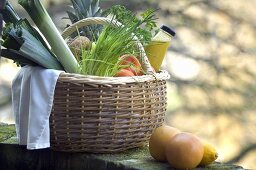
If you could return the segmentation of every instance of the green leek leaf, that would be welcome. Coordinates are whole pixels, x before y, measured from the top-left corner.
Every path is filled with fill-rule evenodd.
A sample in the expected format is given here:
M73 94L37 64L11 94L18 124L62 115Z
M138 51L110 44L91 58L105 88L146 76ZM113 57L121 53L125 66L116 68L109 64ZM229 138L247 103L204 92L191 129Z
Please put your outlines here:
M29 31L19 26L14 27L12 23L5 28L3 37L4 41L5 42L1 45L5 47L5 48L14 50L19 52L20 55L33 62L36 63L41 66L46 68L59 70L63 70L63 68L57 59L53 56L51 54L44 46L41 42L34 37Z
M59 32L46 10L43 6L40 0L18 0L19 4L25 9L39 29L45 37L49 43L52 48L52 49L56 56L63 66L66 71L69 72L73 73L77 71L78 65L78 64L74 56L66 43Z
M9 59L14 60L14 62L18 65L24 66L25 65L37 66L38 64L26 58L21 54L17 51L10 49L2 49L1 53L1 57L2 56Z

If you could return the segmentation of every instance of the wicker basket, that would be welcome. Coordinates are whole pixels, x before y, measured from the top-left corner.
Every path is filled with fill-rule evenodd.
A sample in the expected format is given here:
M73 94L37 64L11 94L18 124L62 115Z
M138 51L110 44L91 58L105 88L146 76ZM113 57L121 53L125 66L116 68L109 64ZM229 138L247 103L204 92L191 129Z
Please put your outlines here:
M138 46L141 52L141 58L145 64L143 67L148 73L147 75L132 77L103 77L64 73L60 75L56 85L54 100L50 121L51 147L53 150L70 152L81 152L104 153L120 152L128 149L142 146L147 143L153 130L164 122L166 107L166 81L169 77L168 73L164 71L152 74L151 68L142 46L138 41ZM87 18L76 23L63 32L63 37L66 38L79 28L91 24L107 24L120 25L120 23L111 21L106 18Z

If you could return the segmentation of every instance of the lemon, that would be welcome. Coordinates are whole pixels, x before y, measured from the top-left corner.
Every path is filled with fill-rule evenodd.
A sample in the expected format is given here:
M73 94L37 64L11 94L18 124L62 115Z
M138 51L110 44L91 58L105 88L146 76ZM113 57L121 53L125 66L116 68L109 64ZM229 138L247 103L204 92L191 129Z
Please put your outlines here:
M218 154L215 148L210 144L206 142L203 142L204 148L204 152L203 157L199 165L204 166L208 165L215 161L218 157Z

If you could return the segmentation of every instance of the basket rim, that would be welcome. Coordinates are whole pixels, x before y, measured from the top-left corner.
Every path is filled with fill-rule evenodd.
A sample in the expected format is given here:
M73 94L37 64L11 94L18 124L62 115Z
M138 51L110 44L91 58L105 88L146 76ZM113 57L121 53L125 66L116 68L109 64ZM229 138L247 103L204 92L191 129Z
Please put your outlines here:
M166 80L170 78L170 76L168 72L164 70L161 70L161 71L157 73L144 75L140 76L122 77L106 77L90 75L85 75L74 73L67 73L65 72L61 73L58 79L58 82L67 83L81 84L100 85L110 86L113 85L120 85L132 83L145 82L160 80Z

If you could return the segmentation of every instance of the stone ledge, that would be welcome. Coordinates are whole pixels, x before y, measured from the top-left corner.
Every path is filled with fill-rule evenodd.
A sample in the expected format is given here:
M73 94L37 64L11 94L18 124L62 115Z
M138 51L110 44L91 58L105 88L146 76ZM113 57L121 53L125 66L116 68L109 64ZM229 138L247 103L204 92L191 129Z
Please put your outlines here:
M172 169L167 163L163 163L155 161L150 155L147 147L133 149L117 154L101 154L79 153L71 153L59 152L48 149L34 150L27 150L25 146L21 146L17 144L17 140L15 130L15 125L0 124L0 165L1 169L13 169L17 170L21 169L32 170L36 169L71 170L77 170L81 169L86 170L102 170L100 169L109 170L168 170ZM199 167L195 170L242 170L243 168L239 166L215 162L207 167Z
M0 161L1 169L20 169L33 170L35 169L72 170L76 169L77 170L81 169L86 170L102 170L100 169L109 170L168 170L172 169L167 163L163 163L155 161L149 154L148 147L133 149L117 154L100 154L78 153L69 153L53 151L49 149L33 150L27 150L25 146L20 146L16 144L6 144L2 143L0 146ZM199 167L195 169L197 170L243 170L243 168L236 165L224 164L216 162L206 167Z

